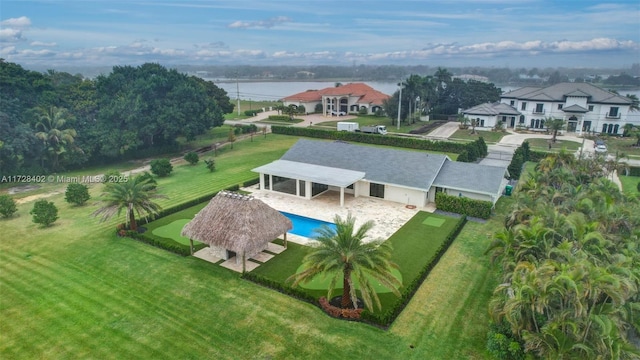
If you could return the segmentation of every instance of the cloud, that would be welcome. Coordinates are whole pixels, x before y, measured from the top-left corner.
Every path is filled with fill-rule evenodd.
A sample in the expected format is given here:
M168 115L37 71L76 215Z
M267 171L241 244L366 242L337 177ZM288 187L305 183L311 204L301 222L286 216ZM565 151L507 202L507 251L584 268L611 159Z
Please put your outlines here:
M0 41L7 42L15 42L24 40L22 37L22 31L17 29L10 28L6 28L4 29L0 29Z
M266 20L258 21L236 21L228 25L227 27L230 28L249 29L247 28L271 28L276 25L293 21L289 17L283 16L276 16L278 17L273 17Z
M49 47L53 47L57 46L57 43L55 42L46 43L44 42L38 41L34 41L29 44L32 46L36 46Z
M2 26L16 28L25 28L30 26L32 21L28 18L24 16L21 17L17 18L11 18L1 21L0 24Z

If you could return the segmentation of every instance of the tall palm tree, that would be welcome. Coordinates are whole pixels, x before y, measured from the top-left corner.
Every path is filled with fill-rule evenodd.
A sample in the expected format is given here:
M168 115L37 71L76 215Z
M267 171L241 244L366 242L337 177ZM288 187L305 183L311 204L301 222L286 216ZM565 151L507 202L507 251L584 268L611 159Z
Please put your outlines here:
M47 155L51 160L51 170L57 170L59 165L60 156L68 151L73 145L74 140L77 135L76 131L71 128L65 128L65 124L70 118L70 116L65 108L49 107L51 108L40 108L37 115L38 121L35 126L36 130L40 130L34 135L45 144Z
M126 211L127 223L130 229L136 231L137 227L135 216L136 212L139 216L145 214L156 214L162 209L153 199L167 198L165 195L157 194L154 189L154 185L147 179L136 178L125 182L107 183L104 191L102 195L103 206L94 212L92 216L101 216L101 221L105 221L117 214L118 216L124 209Z
M332 277L329 285L327 298L330 298L333 291L341 277L343 284L343 290L341 304L342 308L357 307L357 296L354 281L359 283L361 297L367 309L372 310L372 299L380 310L382 308L380 302L371 280L375 280L392 291L396 296L400 295L398 289L402 284L390 271L398 266L390 260L393 248L389 242L375 241L366 243L363 241L374 225L373 221L368 221L356 229L355 224L356 218L349 214L345 220L336 214L334 221L336 225L335 230L326 226L321 227L315 239L317 243L303 260L304 270L290 277L294 286L307 282L320 274L326 274Z

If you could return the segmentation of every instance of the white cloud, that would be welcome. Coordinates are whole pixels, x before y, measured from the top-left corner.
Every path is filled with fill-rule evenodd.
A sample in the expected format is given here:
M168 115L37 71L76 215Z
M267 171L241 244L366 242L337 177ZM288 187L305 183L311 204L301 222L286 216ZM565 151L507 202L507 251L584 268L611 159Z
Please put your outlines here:
M48 43L39 41L34 41L29 44L32 46L36 46L49 47L53 47L57 46L57 44L56 42L52 42Z
M18 29L8 28L4 28L6 29L0 29L0 41L7 42L15 42L23 40L22 35L22 31Z
M31 20L25 16L21 16L23 17L15 18L11 18L4 20L0 22L0 25L8 27L19 28L25 28L30 26L31 24Z
M276 25L293 21L289 17L283 16L279 16L277 17L273 17L266 20L258 21L236 21L232 23L227 26L229 28L238 28L242 29L253 28L271 28Z

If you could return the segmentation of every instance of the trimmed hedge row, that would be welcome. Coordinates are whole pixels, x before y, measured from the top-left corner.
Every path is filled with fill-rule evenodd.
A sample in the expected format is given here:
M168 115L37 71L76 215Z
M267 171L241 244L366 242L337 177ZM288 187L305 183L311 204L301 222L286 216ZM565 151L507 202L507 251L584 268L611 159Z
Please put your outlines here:
M269 120L278 121L290 121L291 119L289 115L269 115L268 118Z
M401 289L402 293L398 300L391 309L383 313L373 313L365 309L361 314L361 320L378 326L389 327L406 306L420 286L458 235L467 221L466 216L462 216L458 221L453 230L441 245L432 258L423 268L420 272L418 276L413 279L407 286Z
M267 278L252 272L246 272L240 276L242 278L255 283L266 287L287 295L312 304L318 306L318 304L315 297L307 293L299 288L295 288Z
M146 236L145 233L139 233L136 231L127 230L124 236L135 239L141 242L157 247L182 256L190 256L190 246L179 243L170 239L154 238L155 237Z
M273 133L286 135L301 136L325 139L349 141L406 148L446 152L450 152L459 154L467 149L468 144L464 144L444 141L433 141L407 137L385 136L364 134L362 133L326 130L309 128L278 126L274 125L270 127Z
M259 183L260 182L260 178L255 178L244 182L242 186L243 187L247 187L252 186Z
M472 199L463 197L453 196L441 192L436 194L436 208L440 210L484 219L488 219L491 215L491 211L493 206L492 202Z
M640 167L630 167L629 170L630 170L629 175L632 176L639 176L640 178Z

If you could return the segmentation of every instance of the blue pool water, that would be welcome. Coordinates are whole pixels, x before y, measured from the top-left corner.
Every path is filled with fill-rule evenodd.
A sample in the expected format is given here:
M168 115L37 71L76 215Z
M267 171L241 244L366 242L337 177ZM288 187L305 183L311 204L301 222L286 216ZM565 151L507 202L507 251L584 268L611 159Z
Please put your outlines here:
M323 225L327 225L335 230L336 226L334 223L332 223L316 219L306 217L281 211L281 213L292 221L293 227L289 232L293 234L309 238L313 238L317 234L315 230Z

